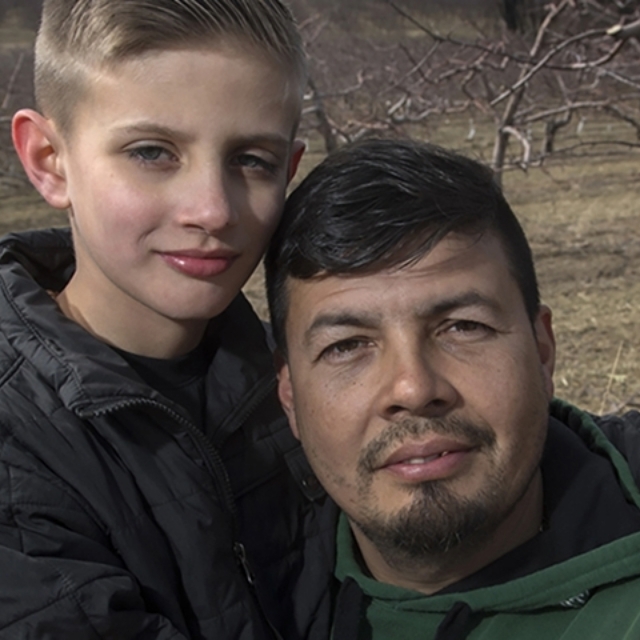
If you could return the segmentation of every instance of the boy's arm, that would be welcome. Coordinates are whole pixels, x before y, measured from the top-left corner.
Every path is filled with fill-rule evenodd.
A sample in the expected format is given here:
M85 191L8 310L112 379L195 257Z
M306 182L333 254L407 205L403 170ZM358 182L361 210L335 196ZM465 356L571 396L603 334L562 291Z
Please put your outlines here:
M140 588L135 579L123 567L108 543L108 538L92 517L67 493L54 477L34 472L29 466L9 465L0 462L0 637L4 639L29 640L41 638L71 638L78 640L105 638L162 640L186 638L164 617L146 610Z

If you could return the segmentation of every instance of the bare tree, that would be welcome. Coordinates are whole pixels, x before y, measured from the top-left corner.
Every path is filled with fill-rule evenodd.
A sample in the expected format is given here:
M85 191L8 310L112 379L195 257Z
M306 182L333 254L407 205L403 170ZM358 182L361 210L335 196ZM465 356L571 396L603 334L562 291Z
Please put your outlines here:
M536 13L530 20L528 31L493 30L487 33L486 22L473 24L474 15L465 18L473 28L473 36L456 37L433 28L427 17L397 0L382 1L389 11L385 29L369 22L361 31L354 22L351 31L339 39L335 26L318 14L309 18L306 31L309 35L314 83L310 97L316 119L321 112L327 146L379 131L409 133L416 123L426 123L436 114L466 113L470 121L469 137L473 135L474 122L483 119L493 121L495 141L490 161L499 178L505 166L526 167L543 162L551 153L600 153L618 148L640 145L640 66L637 62L640 48L636 38L640 30L640 3L635 0L617 0L613 3L599 0L557 0L543 5L534 0ZM611 124L611 133L599 138L580 138L570 145L558 145L558 136L573 122L580 133L592 119ZM393 34L388 26L395 20Z
M31 43L21 44L17 43L12 45L7 45L0 48L0 197L9 193L23 189L28 182L16 155L13 151L13 147L11 139L11 121L13 113L20 107L33 106L34 102L32 75L33 60L32 47Z

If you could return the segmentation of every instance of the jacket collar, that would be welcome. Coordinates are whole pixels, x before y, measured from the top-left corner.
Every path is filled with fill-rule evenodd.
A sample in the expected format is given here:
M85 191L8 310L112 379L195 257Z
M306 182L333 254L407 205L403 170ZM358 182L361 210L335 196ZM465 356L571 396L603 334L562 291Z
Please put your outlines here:
M82 416L107 411L121 404L145 398L167 405L164 398L145 384L116 352L64 316L47 291L62 289L70 279L75 266L70 230L66 229L50 229L8 235L0 243L0 327L3 335L1 339L9 343L10 359L22 358L31 363L49 382L68 409ZM239 295L221 317L218 339L220 344L208 374L216 391L216 411L221 417L226 416L266 377L273 379L271 356L266 344L263 327L244 297Z

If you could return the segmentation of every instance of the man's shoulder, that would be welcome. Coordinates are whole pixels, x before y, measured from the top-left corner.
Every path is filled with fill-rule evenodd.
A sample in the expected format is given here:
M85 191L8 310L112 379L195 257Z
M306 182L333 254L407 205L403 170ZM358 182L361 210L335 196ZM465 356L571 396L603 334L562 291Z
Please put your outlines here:
M620 415L593 416L595 422L605 435L624 457L628 463L635 481L640 487L640 412L633 410Z
M612 441L616 442L622 436L630 438L632 442L636 439L636 444L640 445L640 411L632 410L623 414L617 415L611 414L599 416L593 416L594 421Z
M578 434L591 448L615 457L617 453L611 453L612 448L622 455L631 471L635 483L640 487L640 412L634 410L618 415L611 414L597 415L580 409L562 400L554 399L550 407L550 414Z

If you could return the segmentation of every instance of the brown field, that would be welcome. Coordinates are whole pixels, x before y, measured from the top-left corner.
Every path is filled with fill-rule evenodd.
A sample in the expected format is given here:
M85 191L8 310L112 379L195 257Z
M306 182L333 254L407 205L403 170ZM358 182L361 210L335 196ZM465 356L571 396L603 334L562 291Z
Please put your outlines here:
M612 148L609 154L596 158L557 158L541 168L508 172L505 177L505 189L509 199L526 228L536 256L543 300L553 308L558 346L556 385L558 395L595 412L617 412L640 407L640 223L640 153L628 152L624 155ZM65 223L65 213L51 211L31 189L16 167L7 132L9 111L20 106L18 94L0 115L0 232ZM473 141L465 141L469 126L467 119L456 121L439 120L417 131L415 135L458 148L476 157L487 158L491 144L489 129L481 126ZM245 288L260 313L265 313L261 274L257 273ZM301 173L309 170L322 156L316 140L309 140L309 149ZM587 122L583 134L597 139L603 135L597 122ZM0 103L4 97L8 75L6 68L0 76ZM12 45L4 31L0 52L3 56Z

